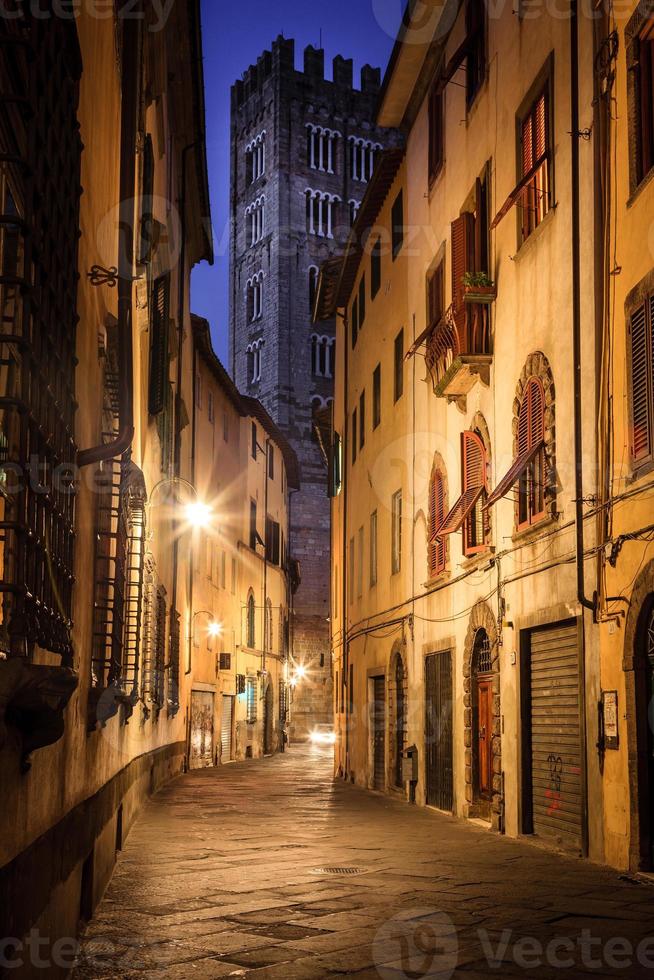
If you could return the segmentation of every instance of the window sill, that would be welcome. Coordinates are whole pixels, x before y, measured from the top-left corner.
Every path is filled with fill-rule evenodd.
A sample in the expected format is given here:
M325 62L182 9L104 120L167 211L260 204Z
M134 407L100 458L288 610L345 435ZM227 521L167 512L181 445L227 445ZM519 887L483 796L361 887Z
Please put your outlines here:
M451 573L448 567L441 572L434 576L429 577L423 584L423 589L432 589L436 586L445 584L451 579Z
M475 570L486 564L491 559L495 553L495 546L489 546L483 551L470 556L464 556L460 564L460 568L465 572Z
M631 192L626 203L627 209L633 206L641 194L654 180L654 167L652 167Z
M625 481L627 486L631 486L639 482L640 480L654 472L654 457L635 465L632 464L630 472Z
M557 512L556 516L545 517L541 519L536 523L518 530L515 530L511 537L511 541L515 544L529 544L530 540L538 538L543 530L553 529L559 526L560 522L560 514Z
M515 261L522 259L524 255L528 254L536 243L546 227L552 222L558 207L558 203L554 202L548 212L540 223L525 240L521 243L517 251L511 258Z

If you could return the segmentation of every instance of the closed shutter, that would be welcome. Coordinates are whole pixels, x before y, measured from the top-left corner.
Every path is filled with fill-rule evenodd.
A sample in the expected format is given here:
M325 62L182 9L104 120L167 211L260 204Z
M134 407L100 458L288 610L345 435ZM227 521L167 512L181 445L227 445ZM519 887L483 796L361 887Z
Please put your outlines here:
M232 734L233 728L234 696L222 696L221 742L221 762L227 762L231 760L232 756Z
M166 405L166 389L168 381L169 362L168 339L169 305L169 276L164 276L157 279L153 285L151 301L151 342L150 365L149 394L149 414L158 415L163 411Z
M446 550L446 537L437 537L437 533L443 522L445 515L444 485L442 475L437 469L433 474L430 486L430 503L429 507L430 517L429 552L429 569L431 577L437 575L445 568Z
M373 789L385 790L385 678L381 676L373 678L373 774Z
M555 839L566 848L580 850L582 843L582 772L577 624L572 621L532 632L530 640L531 766L531 789L534 834Z
M454 320L462 342L466 320L466 308L464 297L463 277L466 272L474 270L474 215L469 212L464 212L451 224L452 258L452 299Z
M631 315L630 324L631 394L632 434L632 456L635 463L648 459L652 453L652 373L654 362L654 332L651 327L654 316L654 297L650 297L650 322L648 327L646 305L640 307Z
M426 799L427 805L451 811L453 807L453 755L452 702L452 658L450 651L428 656L425 663L425 698L426 720L425 728L426 782Z

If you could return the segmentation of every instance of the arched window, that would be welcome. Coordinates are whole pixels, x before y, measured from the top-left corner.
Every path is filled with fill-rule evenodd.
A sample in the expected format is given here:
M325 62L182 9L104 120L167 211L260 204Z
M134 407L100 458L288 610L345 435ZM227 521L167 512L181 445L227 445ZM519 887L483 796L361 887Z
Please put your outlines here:
M490 641L486 629L480 627L477 631L474 638L472 660L472 664L474 675L477 676L492 673L492 654Z
M368 182L372 176L374 169L376 154L382 148L381 144L377 143L357 137L351 136L349 139L349 152L350 174L353 180L364 182Z
M265 171L265 146L266 132L264 130L253 139L246 147L246 180L249 185L261 177Z
M335 211L335 205L341 201L337 195L307 188L305 192L306 200L307 233L321 237L333 238L333 231Z
M262 350L264 342L262 338L248 345L246 349L247 359L247 380L249 384L256 384L261 380L262 366Z
M256 619L256 611L254 594L251 591L248 596L247 603L246 641L246 646L251 649L255 649L255 643L256 635L255 631Z
M517 485L516 522L519 529L535 524L546 516L548 487L548 465L545 435L545 388L540 376L529 375L519 390L517 418L514 422L516 435L514 461L506 474L489 497L487 507L491 507Z
M446 537L438 537L438 532L445 518L446 512L445 485L442 472L438 468L434 468L430 481L429 494L429 527L428 564L430 577L434 577L445 571L447 546Z
M438 540L463 528L463 551L466 556L473 555L487 549L489 536L489 524L486 503L488 491L488 454L481 432L477 430L465 430L461 436L462 460L462 493L445 518L436 535Z
M333 357L335 345L335 339L324 336L313 334L311 338L312 348L312 373L314 377L333 378Z
M259 242L263 239L265 232L265 198L263 195L247 207L245 211L246 227L246 237L248 246L251 247Z
M342 136L340 132L307 123L307 165L312 169L331 174L335 174L336 150L336 140Z
M253 322L261 318L263 311L263 286L264 274L261 270L259 273L247 280L247 316L249 322Z
M357 218L360 207L361 202L351 198L348 202L349 211L349 215L350 225L353 226Z

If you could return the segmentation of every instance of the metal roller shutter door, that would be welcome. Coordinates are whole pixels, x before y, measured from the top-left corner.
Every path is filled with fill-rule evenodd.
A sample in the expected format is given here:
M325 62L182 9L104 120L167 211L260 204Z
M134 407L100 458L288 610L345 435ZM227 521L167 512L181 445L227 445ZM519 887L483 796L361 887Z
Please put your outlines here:
M582 847L582 769L580 723L578 646L576 621L531 632L530 684L531 706L531 772L534 833L544 837L555 838L566 848L577 850Z
M234 697L223 695L222 702L221 741L221 761L226 762L230 761L232 757L232 739L233 721Z

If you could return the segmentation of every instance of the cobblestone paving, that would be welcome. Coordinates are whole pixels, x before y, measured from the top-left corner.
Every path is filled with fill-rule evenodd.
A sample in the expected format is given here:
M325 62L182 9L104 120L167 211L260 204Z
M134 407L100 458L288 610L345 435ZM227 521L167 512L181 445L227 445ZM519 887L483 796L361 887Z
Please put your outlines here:
M493 834L483 828L333 781L327 753L295 747L284 755L191 773L176 780L149 802L130 834L107 893L85 935L75 978L125 977L194 980L244 976L300 980L353 974L358 978L455 977L471 980L496 976L552 978L587 976L654 977L653 887L600 867Z

